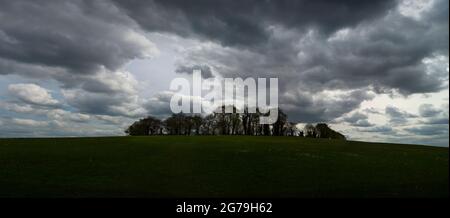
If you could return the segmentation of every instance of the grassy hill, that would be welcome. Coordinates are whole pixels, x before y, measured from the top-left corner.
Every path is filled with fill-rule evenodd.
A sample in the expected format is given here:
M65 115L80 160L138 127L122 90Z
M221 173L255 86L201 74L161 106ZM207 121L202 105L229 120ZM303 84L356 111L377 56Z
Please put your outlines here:
M165 136L158 137L149 137L63 138L53 139L0 139L0 197L448 197L449 159L448 148L442 148L421 146L310 139L290 137L207 136L201 137Z

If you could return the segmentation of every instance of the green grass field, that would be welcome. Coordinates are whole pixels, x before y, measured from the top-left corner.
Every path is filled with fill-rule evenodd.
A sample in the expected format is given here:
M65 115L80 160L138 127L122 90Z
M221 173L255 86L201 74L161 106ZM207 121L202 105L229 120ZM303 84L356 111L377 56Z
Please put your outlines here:
M421 146L310 139L290 137L207 136L201 137L165 136L157 137L60 138L56 139L0 139L0 197L192 197L449 197L449 155L448 148L442 148Z

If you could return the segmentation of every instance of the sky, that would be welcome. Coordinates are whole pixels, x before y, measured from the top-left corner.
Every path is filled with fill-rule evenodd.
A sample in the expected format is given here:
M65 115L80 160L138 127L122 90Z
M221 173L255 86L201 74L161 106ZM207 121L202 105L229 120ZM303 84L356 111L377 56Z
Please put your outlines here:
M124 135L124 129L134 121L145 116L165 117L170 114L169 101L174 92L169 90L170 83L175 77L190 78L193 69L201 69L203 78L279 78L279 105L292 122L298 122L300 127L306 123L326 122L352 140L448 146L449 140L449 22L448 0L420 0L338 1L246 0L242 1L210 0L187 1L175 0L126 1L116 0L91 1L73 0L10 1L0 0L0 137L43 137Z

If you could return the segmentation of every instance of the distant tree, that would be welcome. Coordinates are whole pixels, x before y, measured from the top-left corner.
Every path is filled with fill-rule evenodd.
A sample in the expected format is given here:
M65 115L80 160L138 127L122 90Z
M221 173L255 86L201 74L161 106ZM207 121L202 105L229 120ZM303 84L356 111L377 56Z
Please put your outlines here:
M207 135L213 135L215 134L216 126L216 120L213 114L208 114L203 120L202 127L201 125L202 133L202 134Z
M250 122L249 127L250 135L262 135L262 128L260 124L259 126L259 116L260 116L259 112L255 113L250 114Z
M240 123L240 117L238 113L237 114L237 110L238 109L233 106L225 106L225 105L217 108L214 112L214 117L216 120L216 125L221 135L227 135L234 134ZM228 109L233 112L227 113L227 109Z
M332 132L333 130L330 129L327 124L323 123L320 123L316 124L315 128L317 132L317 137L320 138L331 138Z
M189 116L185 116L183 117L182 118L182 134L185 135L191 135L194 125L193 121L193 117Z
M297 127L295 123L290 123L286 114L280 108L278 111L278 117L275 123L271 124L259 124L260 116L269 116L268 112L263 114L258 108L255 108L256 113L250 113L249 107L245 107L243 113L239 113L238 109L233 106L224 106L217 107L214 113L203 117L199 115L193 115L181 113L173 114L163 122L157 118L149 116L143 119L138 120L128 127L125 131L128 135L157 135L161 134L180 135L201 135L213 135L217 134L226 135L254 135L258 136L262 135L269 136L296 136L316 138L346 139L344 135L331 129L326 123L318 123L317 125L307 124L301 132Z
M296 128L296 123L288 122L287 123L286 128L285 135L290 136L299 136L299 132L297 126Z
M136 121L125 130L125 133L128 135L135 136L144 135L148 135L148 132L147 134L146 129L143 123L139 121Z
M161 121L158 119L150 116L148 117L135 122L124 131L129 135L152 135L161 134L163 126Z
M245 135L249 135L249 131L250 115L248 109L247 105L246 107L245 105L244 110L242 116L242 126L243 134Z
M304 132L303 131L299 131L299 135L300 137L304 137Z
M235 111L234 113L230 114L229 113L230 125L230 134L232 135L236 135L240 134L241 130L241 123L242 123L240 114Z
M164 124L166 128L168 134L170 135L174 135L178 134L177 130L177 126L175 118L174 119L173 114L171 117L167 118L164 122Z
M181 135L186 134L186 116L182 113L178 113L180 114L172 114L171 117L167 118L164 122L169 135Z
M317 136L317 132L315 126L311 124L306 124L304 128L305 136L306 137L312 138L316 138Z
M315 127L315 128L317 131L317 137L320 138L338 139L342 139L345 140L346 138L345 136L338 132L337 132L329 127L326 123L318 123Z
M261 127L262 131L262 135L266 136L270 136L271 134L271 128L269 127L272 127L268 124L262 124Z
M201 130L201 126L202 126L204 121L202 117L199 115L194 115L191 119L192 124L194 129L195 129L195 133L196 135L200 135Z
M257 109L255 109L256 113L249 113L249 109L246 105L242 114L242 120L241 124L242 132L244 135L257 135L259 124L259 114Z
M280 109L278 109L278 117L277 121L273 124L273 135L276 136L282 136L286 134L286 131L289 123L288 123L287 119L287 115Z
M161 133L162 127L162 121L156 118L152 117L148 117L143 120L143 121L145 124L147 126L149 135L156 135Z

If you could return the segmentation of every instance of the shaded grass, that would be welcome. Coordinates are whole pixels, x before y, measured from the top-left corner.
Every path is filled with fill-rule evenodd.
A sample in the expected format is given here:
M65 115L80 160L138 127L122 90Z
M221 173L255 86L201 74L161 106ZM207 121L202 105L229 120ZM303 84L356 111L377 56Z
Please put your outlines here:
M147 137L62 138L48 139L0 139L0 197L190 197L448 197L449 154L447 148L406 145L311 139L292 137L203 136L199 137L173 136Z

